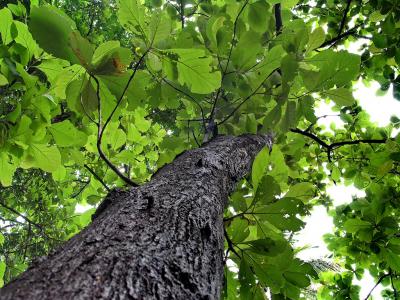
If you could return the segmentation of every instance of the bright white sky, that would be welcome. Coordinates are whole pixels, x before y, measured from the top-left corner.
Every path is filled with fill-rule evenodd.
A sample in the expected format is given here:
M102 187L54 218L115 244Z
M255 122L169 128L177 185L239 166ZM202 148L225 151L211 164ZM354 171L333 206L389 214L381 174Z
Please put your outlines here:
M332 253L326 247L323 241L323 235L332 231L333 226L332 219L327 213L325 207L319 206L314 208L312 214L306 219L307 225L297 237L298 241L297 246L302 246L309 245L310 248L301 252L299 256L304 259L319 258L323 258L328 256ZM364 110L371 116L371 121L376 122L378 126L387 126L390 122L390 118L393 114L400 118L400 102L394 99L392 95L391 87L384 96L377 96L376 93L379 88L379 84L374 82L367 88L362 82L358 82L355 88L354 95ZM327 191L336 206L351 202L353 196L363 197L365 195L364 191L359 190L352 186L345 186L341 184L330 186ZM363 279L357 283L361 286L360 299L364 299L375 284L374 280L367 271ZM331 109L331 105L324 104L316 109L316 115L320 116L328 114L335 114ZM334 122L337 127L343 123L335 117L330 118L323 118L319 120L319 124L324 124L328 129L331 122ZM380 294L382 287L377 287L372 294L372 299L376 300L383 299Z

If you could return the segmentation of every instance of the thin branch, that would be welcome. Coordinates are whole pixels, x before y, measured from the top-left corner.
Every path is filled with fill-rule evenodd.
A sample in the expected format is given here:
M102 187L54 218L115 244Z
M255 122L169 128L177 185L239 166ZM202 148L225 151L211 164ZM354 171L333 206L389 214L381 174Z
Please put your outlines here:
M102 123L101 107L100 90L100 85L98 80L95 76L91 75L92 78L96 81L97 87L96 93L98 100L98 126L97 147L100 156L113 171L126 183L132 186L138 186L138 184L133 181L122 173L107 157L103 151L101 146L103 135L107 126L110 122L114 114L121 103L127 90L128 90L129 86L141 64L147 54L151 50L148 48L143 54L138 61L134 68L133 72L130 77L121 94L114 108L111 113L108 117L103 126Z
M197 100L197 99L192 96L188 93L172 84L168 80L163 77L162 76L161 81L162 81L175 90L180 93L184 95L194 102L199 108L201 113L202 119L197 119L203 123L204 130L206 128L205 123L205 115L204 110L200 103ZM149 73L153 76L154 79L158 80L156 76L148 69Z
M341 34L332 39L325 42L319 46L319 48L323 48L328 46L332 47L333 46L338 42L342 40L344 38L348 36L356 34L356 29L362 25L358 25Z
M49 238L45 232L42 226L39 224L33 221L29 218L25 216L21 213L13 208L7 205L2 201L0 201L0 206L1 206L6 209L10 211L23 219L27 222L28 222L28 226L30 224L38 228L45 236Z
M283 25L281 13L281 3L278 3L274 5L275 24L276 36L280 35L282 30Z
M339 36L341 34L344 28L346 22L347 16L348 13L350 8L351 2L353 0L347 0L347 4L344 11L342 19L340 25L338 33Z
M90 182L90 178L88 181L84 182L82 183L84 183L80 189L74 194L69 197L71 198L75 198L82 193L83 190L87 187Z
M246 1L241 8L236 18L235 17L234 25L233 36L231 41L231 45L228 56L227 61L224 72L222 73L224 74L226 73L228 66L230 62L231 57L234 45L234 42L236 38L237 30L237 23L240 16L243 12L249 1L250 0L246 0Z
M179 12L181 19L181 28L184 29L185 23L184 8L185 7L184 0L180 0L180 12Z
M385 278L391 275L389 274L385 274L383 275L379 278L377 282L374 286L370 291L367 296L366 296L364 300L368 300L368 299L371 295L372 293L375 289L382 281Z
M108 166L126 183L133 186L139 186L123 174L122 173L108 158L103 151L101 145L103 133L105 129L105 125L103 128L102 125L101 103L100 94L100 85L98 80L95 76L91 77L95 80L97 85L96 92L97 97L98 101L98 124L97 147L99 154L103 161L105 161Z
M393 276L393 272L391 268L389 268L391 285L393 290L394 295L394 299L396 300L399 299L398 294L398 292L395 286L394 287Z
M241 257L234 248L234 245L231 239L230 239L228 234L224 226L224 235L228 245L228 249L230 249L234 254L240 258L241 258Z
M218 123L217 124L218 127L220 125L227 121L230 117L232 117L235 112L246 102L257 93L264 83L277 69L274 69L260 84L254 91L250 94L241 102L237 105L237 107L232 110L231 113L229 113L227 117Z
M84 166L95 178L95 179L99 181L108 192L110 192L110 189L99 176L99 175L96 174L92 168L91 168L86 164L84 164Z
M311 133L306 130L302 130L297 128L293 129L290 129L291 132L298 133L308 137L312 139L327 150L328 160L330 163L331 161L331 153L333 150L346 145L354 145L363 143L368 144L381 144L386 143L387 140L383 139L366 139L360 140L346 141L336 142L329 144L328 144L315 135Z

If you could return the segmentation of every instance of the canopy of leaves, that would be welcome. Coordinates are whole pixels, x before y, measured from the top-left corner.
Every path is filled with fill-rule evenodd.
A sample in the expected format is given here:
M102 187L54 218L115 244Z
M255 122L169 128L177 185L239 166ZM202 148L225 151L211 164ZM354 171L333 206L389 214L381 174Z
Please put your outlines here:
M272 134L276 137L272 150L265 147L255 159L251 174L241 182L230 200L225 215L226 239L226 282L223 297L230 299L359 299L359 288L355 282L367 271L384 287L383 294L387 299L396 299L400 291L399 182L400 148L397 130L400 120L393 116L391 125L381 129L371 122L352 94L354 81L379 81L381 94L392 86L393 97L400 100L400 6L397 0L298 1L256 0L179 0L175 1L151 0L37 1L1 1L0 9L0 286L25 270L33 261L78 232L89 223L94 208L110 189L147 182L154 172L184 150L199 147L216 125L220 134ZM314 261L304 262L297 257L299 250L293 246L298 232L305 226L304 219L316 205L324 205L334 218L335 228L325 239L333 255L328 270ZM327 184L349 184L366 191L366 197L354 199L351 204L335 207L325 191ZM315 114L315 107L322 103L332 103L336 118L345 124L342 128L332 127L328 130L316 122L323 117ZM351 42L361 46L357 55L345 49ZM83 213L77 213L80 206L94 207Z

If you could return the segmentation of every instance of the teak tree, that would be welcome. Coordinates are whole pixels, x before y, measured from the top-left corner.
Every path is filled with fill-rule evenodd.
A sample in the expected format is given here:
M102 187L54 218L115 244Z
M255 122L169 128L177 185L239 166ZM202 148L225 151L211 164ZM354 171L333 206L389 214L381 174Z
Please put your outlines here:
M397 299L400 287L399 186L400 147L396 129L400 126L400 119L393 117L389 126L380 128L373 124L352 95L356 80L379 81L383 93L391 87L395 98L400 99L400 58L400 6L397 0L344 1L214 0L151 0L37 1L3 1L0 5L0 249L1 299L359 299L359 287L353 281L367 271L377 280L367 299L379 283L384 285L383 295L388 299ZM305 226L304 219L316 205L324 205L334 218L335 230L324 238L336 260L302 262L294 245L297 233ZM366 191L366 196L336 208L325 191L327 184L351 184ZM316 115L314 107L327 102L333 105L333 115ZM345 46L351 43L359 45L358 54L348 52ZM327 130L318 120L332 119L331 129ZM83 213L76 213L78 204L93 206ZM335 126L335 120L341 120L343 127Z

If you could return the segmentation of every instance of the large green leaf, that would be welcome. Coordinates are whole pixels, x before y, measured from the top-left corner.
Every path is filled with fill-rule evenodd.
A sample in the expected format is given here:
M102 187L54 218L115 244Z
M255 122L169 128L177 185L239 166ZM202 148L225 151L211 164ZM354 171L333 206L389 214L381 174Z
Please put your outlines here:
M36 167L41 169L44 171L51 172L55 171L60 167L61 163L61 156L59 151L56 146L49 146L42 144L31 144L28 150L28 156L24 162L26 167Z
M10 10L6 8L4 8L0 10L0 21L1 19L0 26L0 32L3 45L7 45L14 40L11 34L11 25L13 24L13 20L12 15Z
M135 33L145 36L147 35L145 34L147 27L146 22L146 18L145 7L137 0L119 0L118 3L118 17L121 24L125 26L131 30Z
M93 47L88 40L82 37L80 33L76 29L75 23L61 11L51 6L35 7L32 8L29 26L33 36L44 50L59 58L67 60L73 64L79 64L88 69L93 53Z
M41 7L33 7L30 16L29 28L33 36L37 41L41 48L57 57L70 61L72 63L79 63L79 61L73 52L69 42L70 36L76 28L76 26L74 22L62 12L54 7L50 6L43 6Z
M212 92L219 88L221 83L221 73L218 71L213 71L210 65L213 59L205 54L204 50L198 49L169 49L167 53L178 54L178 59L172 61L176 62L178 74L178 81L181 85L185 85L189 88L191 92L199 94L207 94Z
M10 186L11 184L13 175L17 167L17 165L13 164L10 159L8 154L5 152L0 152L0 181L1 185L6 186Z
M59 147L82 146L86 143L87 139L87 135L81 131L80 131L68 120L58 123L52 124L49 128L49 130L53 136L56 142Z

